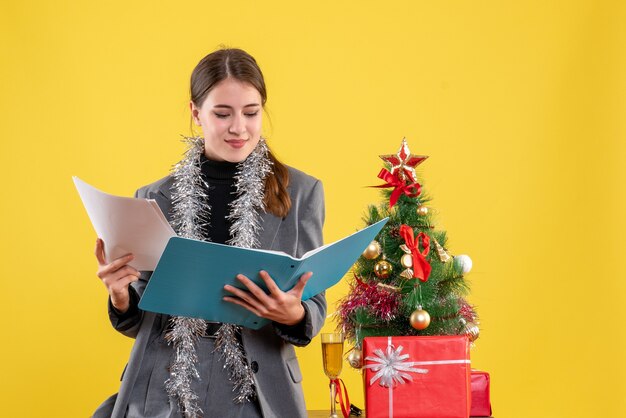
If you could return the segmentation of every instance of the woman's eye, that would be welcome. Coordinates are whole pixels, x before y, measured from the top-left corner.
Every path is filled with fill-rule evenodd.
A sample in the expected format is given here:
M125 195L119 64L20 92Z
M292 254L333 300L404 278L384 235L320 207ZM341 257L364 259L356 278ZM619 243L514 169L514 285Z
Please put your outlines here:
M230 115L228 114L218 113L216 112L214 113L217 118L219 118L223 119L228 117Z
M256 111L252 113L244 113L245 116L249 117L253 117L257 115L258 113L258 111Z

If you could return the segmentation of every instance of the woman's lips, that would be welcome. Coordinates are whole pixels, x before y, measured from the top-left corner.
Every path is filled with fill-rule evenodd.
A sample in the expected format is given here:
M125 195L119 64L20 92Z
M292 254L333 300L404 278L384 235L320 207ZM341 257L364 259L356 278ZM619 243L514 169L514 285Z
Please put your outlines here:
M233 139L229 140L226 140L226 141L231 147L236 148L238 149L243 147L247 141L248 140L238 139Z

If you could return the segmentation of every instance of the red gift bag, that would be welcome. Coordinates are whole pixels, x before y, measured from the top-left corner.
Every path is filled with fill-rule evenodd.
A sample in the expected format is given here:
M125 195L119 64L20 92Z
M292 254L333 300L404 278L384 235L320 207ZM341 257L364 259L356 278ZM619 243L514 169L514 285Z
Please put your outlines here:
M368 337L363 340L365 402L367 418L468 418L470 413L470 375L469 342L466 336L442 336L408 337Z
M483 371L473 370L471 372L471 416L482 417L490 417L492 413L490 398L490 378L489 373Z

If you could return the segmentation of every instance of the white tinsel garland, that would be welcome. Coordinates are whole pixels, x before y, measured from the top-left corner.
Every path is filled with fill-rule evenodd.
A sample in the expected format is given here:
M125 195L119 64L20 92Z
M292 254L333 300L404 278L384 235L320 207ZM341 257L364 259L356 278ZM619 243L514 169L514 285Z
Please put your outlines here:
M179 235L186 238L206 240L205 232L210 218L210 208L207 191L208 187L201 174L200 160L204 150L204 139L200 137L184 137L188 147L183 160L174 166L173 172L174 182L172 198L172 222ZM268 148L262 137L257 146L244 162L239 163L235 179L236 192L238 196L231 204L231 211L229 217L233 222L230 231L232 238L227 244L248 248L259 247L258 237L260 229L260 211L264 209L264 179L271 171L271 162L268 157ZM171 319L172 328L166 335L167 341L173 343L175 348L175 356L170 368L170 377L165 383L168 396L177 398L182 414L188 418L201 417L202 411L198 404L198 395L191 389L191 381L200 377L197 370L196 340L206 331L206 321L199 319L175 317ZM253 399L256 395L252 374L239 339L240 327L230 324L223 324L216 334L215 351L219 353L229 374L235 395L234 402L241 403Z

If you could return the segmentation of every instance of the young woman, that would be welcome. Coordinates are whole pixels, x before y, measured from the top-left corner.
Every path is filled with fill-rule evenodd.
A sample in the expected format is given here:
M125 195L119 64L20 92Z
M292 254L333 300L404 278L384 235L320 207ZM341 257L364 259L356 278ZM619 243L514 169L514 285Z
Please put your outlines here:
M104 243L98 239L95 252L99 263L98 275L109 292L109 316L114 328L135 340L118 394L107 399L95 412L94 417L306 417L306 411L301 385L302 377L293 347L307 345L320 330L326 315L326 303L323 293L302 302L302 293L311 272L304 274L294 289L282 292L266 272L258 272L270 292L265 292L243 275L236 277L248 291L225 285L230 296L223 298L273 322L268 326L255 330L189 318L168 316L140 310L137 304L152 273L131 268L132 253L106 264ZM202 128L202 136L187 138L189 147L183 160L176 165L170 175L137 191L135 197L155 199L178 235L244 247L280 250L297 257L321 245L324 210L323 188L319 180L279 162L271 153L261 135L262 114L267 95L262 73L253 57L240 49L222 49L205 56L192 72L190 109L193 122Z

